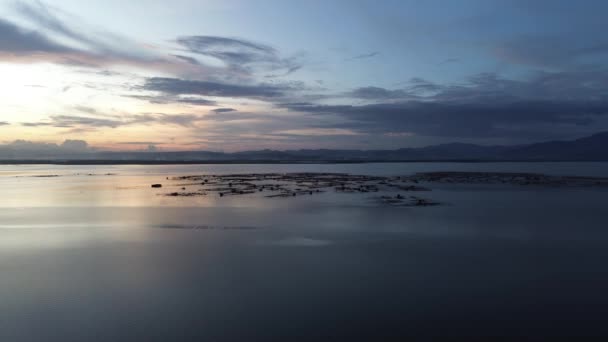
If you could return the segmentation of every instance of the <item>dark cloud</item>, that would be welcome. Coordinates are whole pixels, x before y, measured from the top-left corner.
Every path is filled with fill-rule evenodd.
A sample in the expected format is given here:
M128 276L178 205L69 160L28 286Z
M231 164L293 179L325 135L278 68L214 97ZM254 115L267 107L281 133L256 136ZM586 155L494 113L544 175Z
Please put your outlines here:
M565 100L569 99L582 100L608 100L608 71L595 70L595 71L555 72L538 72L526 79L509 79L503 78L494 73L482 73L470 77L463 83L442 85L419 78L412 78L404 88L394 90L376 87L367 87L359 88L346 94L354 98L373 100L391 99L402 100L437 101L441 102L450 101L462 103L469 102L498 101L506 102L519 99L530 100Z
M518 80L502 78L493 73L484 73L471 77L466 84L441 86L440 91L434 96L434 100L471 101L508 101L518 99L553 101L604 101L608 99L608 71L595 70L595 71L553 72L538 72L528 79Z
M598 115L608 114L608 103L598 103L594 104L570 102L517 102L506 104L462 104L436 103L412 101L413 102L390 104L377 104L361 106L299 106L289 108L293 110L321 114L338 114L348 120L330 127L347 128L368 133L383 133L395 131L411 132L420 135L467 138L516 137L518 128L530 129L537 125L539 130L551 125L582 126L590 126ZM597 129L589 129L593 132Z
M175 100L176 103L180 103L193 105L202 106L216 106L218 102L210 100L201 98L187 97L180 97Z
M608 73L588 72L580 73L540 73L527 81L502 79L494 74L481 74L471 78L467 84L457 85L433 86L434 93L412 99L412 94L406 92L402 100L357 106L353 105L322 105L307 103L294 103L281 105L293 111L322 115L338 115L345 120L328 127L355 129L360 132L375 133L399 131L431 136L469 138L489 138L496 137L513 138L532 137L536 134L566 133L570 130L583 131L588 133L608 129L605 117L608 112ZM373 88L372 91L360 92L366 98L394 100L400 92ZM415 84L427 84L418 79Z
M5 121L0 121L0 126L4 126L9 125L11 124Z
M300 65L296 65L288 68L287 69L285 73L282 75L284 76L288 75L297 71L301 69L303 67Z
M176 57L177 58L185 61L191 64L195 65L199 65L201 64L197 59L190 57L181 55L173 54L172 56Z
M419 99L423 96L427 96L438 92L444 89L444 87L420 78L412 78L403 89L388 89L380 87L370 86L357 88L342 95L346 97L363 100L379 101L398 100L414 100Z
M217 109L213 109L212 111L217 113L221 113L232 112L236 111L235 109L231 108L215 108Z
M252 85L240 85L215 82L186 80L171 78L148 78L145 83L141 88L143 90L159 92L170 95L196 95L207 96L230 97L267 98L272 98L282 96L289 88L282 86L264 84Z
M377 87L369 86L371 87L364 87L358 88L352 91L345 94L345 96L358 99L369 100L385 100L398 99L402 100L411 97L412 95L406 91L401 89L393 90Z

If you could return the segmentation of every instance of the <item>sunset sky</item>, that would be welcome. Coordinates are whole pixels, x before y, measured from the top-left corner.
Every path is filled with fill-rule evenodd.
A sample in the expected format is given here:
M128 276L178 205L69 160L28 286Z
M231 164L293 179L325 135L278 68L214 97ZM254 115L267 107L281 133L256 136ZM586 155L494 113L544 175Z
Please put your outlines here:
M512 144L554 139L571 139L608 129L608 1L526 1L522 0L400 1L171 0L106 0L102 1L56 0L52 1L0 1L0 145L60 143L67 139L87 141L88 147L100 150L197 150L230 151L261 149L338 148L343 149L391 149L457 141L484 144Z

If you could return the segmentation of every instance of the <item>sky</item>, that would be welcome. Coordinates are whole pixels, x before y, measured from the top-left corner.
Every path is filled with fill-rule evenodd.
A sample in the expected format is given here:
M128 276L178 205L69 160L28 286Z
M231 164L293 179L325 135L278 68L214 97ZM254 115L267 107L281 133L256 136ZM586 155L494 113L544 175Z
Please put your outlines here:
M401 0L397 1L327 0L184 0L24 1L0 0L0 146L22 149L56 147L71 150L166 151L190 150L233 151L264 149L392 149L455 142L483 144L518 144L557 139L572 139L608 130L608 31L607 1L515 0Z

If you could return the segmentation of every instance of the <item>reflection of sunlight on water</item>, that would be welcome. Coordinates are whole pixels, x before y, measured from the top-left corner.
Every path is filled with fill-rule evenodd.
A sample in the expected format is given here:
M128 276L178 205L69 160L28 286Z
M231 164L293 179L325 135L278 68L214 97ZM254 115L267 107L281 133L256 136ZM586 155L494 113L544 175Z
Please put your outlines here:
M283 231L332 232L343 234L371 231L377 233L413 233L428 236L479 238L486 237L527 240L535 238L566 239L594 238L604 230L597 229L599 215L604 212L604 193L591 189L572 191L542 190L527 188L495 187L491 189L482 187L434 188L429 195L437 201L451 205L423 208L404 208L384 207L371 202L368 194L347 194L328 192L291 198L264 198L263 193L219 197L217 193L194 197L169 197L163 195L181 189L179 183L165 179L182 173L201 174L216 169L246 172L300 167L292 165L248 165L170 166L150 166L149 175L143 166L129 167L92 168L90 176L80 167L45 170L41 167L25 168L24 174L61 174L61 177L0 177L0 188L4 190L0 200L0 232L30 229L32 233L23 237L41 245L54 244L54 237L46 237L52 230L72 243L78 243L76 230L90 231L91 235L112 240L150 238L156 234L181 234L185 232L151 232L151 228L163 225L211 227L267 227ZM278 245L312 245L326 239L313 236L306 236L314 241L290 240L273 242ZM588 232L574 236L571 227L586 224ZM547 206L566 215L545 216ZM342 165L329 165L330 171L344 171ZM153 183L163 183L162 189L150 188ZM196 185L188 186L187 191L196 191ZM402 165L397 165L392 173L398 173ZM165 169L176 173L160 174ZM301 166L306 170L319 166ZM366 165L348 165L360 168ZM301 236L298 232L289 236Z
M217 194L185 198L166 197L166 193L180 189L175 182L171 183L164 178L173 174L159 175L135 175L131 174L121 175L80 175L69 174L56 177L0 177L0 186L3 190L3 194L0 198L0 208L51 207L136 207L171 206L175 207L194 206L214 207L218 205L236 207L261 207L265 205L257 199L246 196L229 198L225 197L220 199ZM164 183L165 187L161 189L154 189L149 186L154 183ZM189 188L196 189L195 185Z

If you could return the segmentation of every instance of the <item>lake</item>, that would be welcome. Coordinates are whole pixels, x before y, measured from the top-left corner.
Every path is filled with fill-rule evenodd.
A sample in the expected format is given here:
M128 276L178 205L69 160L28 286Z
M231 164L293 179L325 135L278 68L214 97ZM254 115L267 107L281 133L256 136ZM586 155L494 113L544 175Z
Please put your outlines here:
M545 338L553 336L608 336L608 266L608 189L604 187L559 188L555 187L476 184L436 184L425 196L443 205L427 207L398 207L378 205L365 194L326 193L290 198L266 198L258 196L226 196L168 197L167 176L248 173L334 172L376 176L396 176L431 171L531 172L558 175L608 177L608 163L451 163L202 165L104 166L2 165L0 171L0 341L144 341L389 340L445 336L480 337ZM155 182L166 185L160 189L150 188Z

